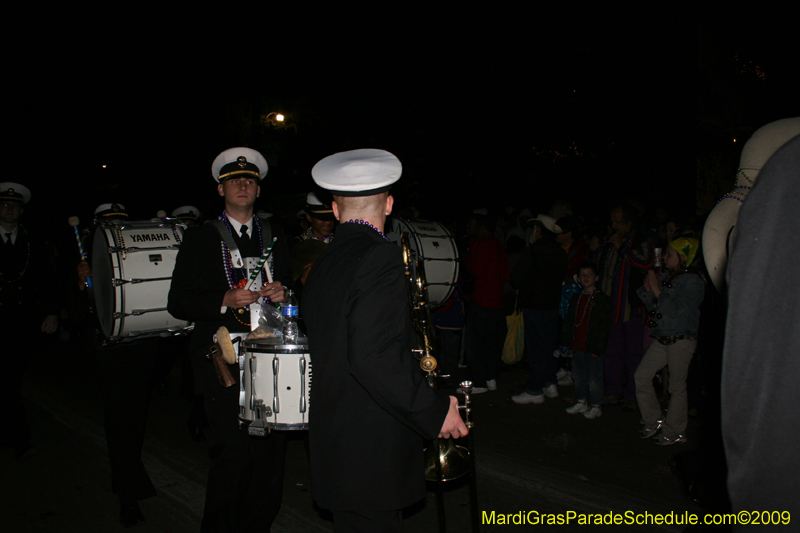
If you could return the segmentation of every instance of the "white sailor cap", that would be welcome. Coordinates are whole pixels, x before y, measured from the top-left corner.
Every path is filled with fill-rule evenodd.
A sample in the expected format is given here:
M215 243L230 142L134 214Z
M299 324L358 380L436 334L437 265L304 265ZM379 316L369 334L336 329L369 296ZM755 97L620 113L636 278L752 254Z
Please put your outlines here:
M190 219L196 221L199 216L199 211L196 207L189 205L176 208L172 213L172 218L185 219Z
M359 149L350 151L337 153L320 160L312 169L312 176L317 185L337 196L368 196L387 191L400 177L402 173L402 165L398 158L389 152L377 149Z
M31 197L31 194L28 188L20 184L13 182L2 182L0 185L0 201L15 201L23 204L27 204Z
M238 176L246 176L253 177L259 180L264 178L267 174L268 168L267 161L260 152L246 147L235 147L224 151L217 156L212 164L212 175L217 182L221 183L228 179Z
M304 212L313 217L322 220L335 220L332 209L330 206L324 203L317 197L316 193L312 191L313 192L308 193L306 206Z
M128 217L125 206L117 203L103 203L96 208L94 214L96 218L102 217L115 218L123 217L126 218Z

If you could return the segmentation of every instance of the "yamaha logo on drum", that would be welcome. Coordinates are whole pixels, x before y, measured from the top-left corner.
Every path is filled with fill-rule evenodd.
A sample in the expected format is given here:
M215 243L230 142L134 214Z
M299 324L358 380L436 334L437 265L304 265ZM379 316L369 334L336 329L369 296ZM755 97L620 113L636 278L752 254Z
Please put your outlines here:
M152 233L148 234L134 234L130 236L131 240L134 242L147 242L170 241L174 240L169 234L165 233Z

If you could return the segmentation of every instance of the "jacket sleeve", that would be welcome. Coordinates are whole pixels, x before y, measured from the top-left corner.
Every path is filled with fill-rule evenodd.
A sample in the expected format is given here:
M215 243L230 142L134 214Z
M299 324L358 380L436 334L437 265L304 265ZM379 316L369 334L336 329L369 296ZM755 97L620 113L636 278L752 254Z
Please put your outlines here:
M636 243L636 237L635 235L629 246L625 244L619 249L619 253L638 271L645 273L653 267L653 259L654 255L653 246L651 240L647 238L641 240L641 242Z
M565 346L570 347L572 343L574 334L573 327L577 304L581 294L579 291L571 296L567 312L562 324L562 329L560 342L560 346Z
M598 356L604 354L612 326L612 316L611 301L609 297L602 293L596 299L594 308L592 311L592 320L591 325L595 330L593 337L592 351L590 352Z
M177 256L168 298L168 312L178 319L194 321L209 320L219 320L223 316L220 312L227 287L220 284L220 270L222 266L222 250L219 239L215 237L213 228L200 227L191 229L185 233L183 242Z
M646 290L644 286L642 286L637 289L637 294L640 299L643 303L648 311L652 310L655 306L655 302L656 300L653 292Z
M348 312L348 357L351 374L380 406L400 421L426 438L435 438L441 428L449 408L448 396L428 386L410 351L412 330L409 317L408 294L403 274L399 247L376 246L364 258L356 276Z
M667 316L676 317L686 312L687 310L699 308L703 300L705 292L705 286L703 281L698 275L690 274L684 274L673 278L673 288L668 291L662 291L658 299L658 303L659 311Z
M530 248L525 248L520 254L510 275L510 284L514 289L526 292L530 284L530 279L532 275L534 266L533 261L533 256Z

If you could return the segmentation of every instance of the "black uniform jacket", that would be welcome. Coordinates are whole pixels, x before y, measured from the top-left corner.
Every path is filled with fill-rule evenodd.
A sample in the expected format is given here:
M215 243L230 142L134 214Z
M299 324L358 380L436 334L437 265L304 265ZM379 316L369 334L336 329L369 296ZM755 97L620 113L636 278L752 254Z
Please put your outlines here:
M207 224L186 231L174 268L168 301L168 311L176 318L193 321L195 325L191 348L193 353L207 349L212 343L213 335L219 327L224 325L232 332L250 331L250 316L249 311L236 315L244 324L236 319L234 309L229 309L222 315L220 311L225 293L230 289L226 275L222 252L222 238L215 227ZM278 238L273 249L274 259L274 279L292 287L291 273L287 243L284 234L273 230L273 234ZM250 249L241 245L237 235L234 239L239 247L243 257L257 257L261 255L256 237Z
M385 510L400 509L424 497L423 438L435 438L441 428L449 407L448 396L429 387L411 351L414 332L411 325L408 291L404 277L400 248L387 242L368 226L350 223L339 225L336 238L315 262L305 288L302 307L308 329L313 378L310 394L310 442L313 496L321 507L339 510Z
M0 240L0 319L6 325L24 323L39 326L46 315L58 315L59 300L52 292L54 273L51 263L39 241L33 240L20 224L15 244L11 246L6 245L4 234Z

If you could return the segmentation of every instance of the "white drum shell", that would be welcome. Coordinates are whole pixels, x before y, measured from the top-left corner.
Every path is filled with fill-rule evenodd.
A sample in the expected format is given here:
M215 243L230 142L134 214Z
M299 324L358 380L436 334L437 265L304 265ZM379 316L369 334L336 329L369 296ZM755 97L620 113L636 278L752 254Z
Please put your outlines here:
M390 229L387 233L387 237L396 244L400 245L400 234L406 231L409 235L409 243L414 253L423 260L426 278L428 285L429 309L433 310L447 302L455 289L459 271L459 256L457 247L453 238L447 228L437 222L421 220L408 221L400 218L394 218Z
M150 221L126 222L100 224L94 235L92 254L92 276L95 305L103 336L112 341L173 334L190 328L192 323L172 317L167 310L167 302L173 270L185 226L181 224L163 223Z
M311 360L307 343L297 344L280 344L281 340L259 339L248 341L243 341L240 350L244 351L243 372L242 376L243 400L240 406L240 418L246 421L255 422L259 415L256 408L259 403L263 406L264 426L276 430L308 430L308 419L310 406L309 399L312 381Z

